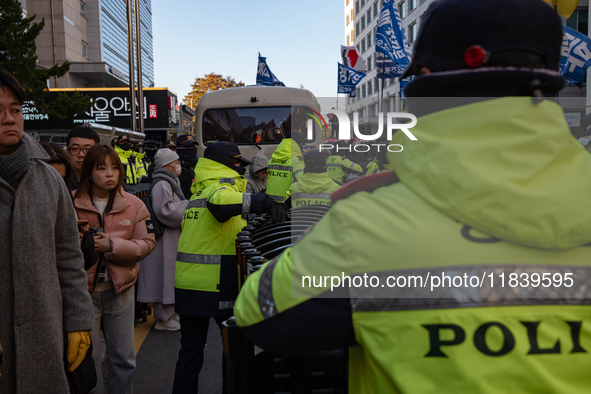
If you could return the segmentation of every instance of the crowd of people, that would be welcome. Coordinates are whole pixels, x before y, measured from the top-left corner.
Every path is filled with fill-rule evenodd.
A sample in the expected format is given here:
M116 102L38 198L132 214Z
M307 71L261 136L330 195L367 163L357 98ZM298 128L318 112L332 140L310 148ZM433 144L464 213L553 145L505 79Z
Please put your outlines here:
M284 221L289 208L311 204L330 204L330 193L345 183L344 172L362 174L366 169L333 152L327 165L326 155L315 150L302 155L305 142L301 133L295 131L281 142L271 159L258 153L250 161L242 156L236 143L220 142L208 146L203 158L197 159L197 144L192 135L181 135L174 141L164 141L160 148L147 154L145 142L132 142L125 134L111 141L111 145L101 145L99 134L88 124L75 127L67 135L65 148L55 143L37 142L23 131L22 107L25 91L9 72L1 71L0 82L3 132L0 141L0 177L5 195L2 224L3 261L11 261L12 265L2 265L2 277L10 286L2 287L2 309L8 316L0 325L3 359L0 382L2 392L30 392L51 375L55 392L89 392L73 386L81 381L93 387L91 393L131 393L135 367L134 326L136 302L153 305L156 330L181 331L182 338L173 389L175 393L193 392L198 383L209 320L212 316L218 325L231 316L238 289L234 253L234 238L249 216L268 213L274 221ZM36 316L48 325L39 337L43 345L34 351L20 340L20 335L36 329L15 329L30 316ZM22 278L24 270L32 270L49 278L41 288L49 294L60 294L53 298L41 297L46 304L32 304L26 289L37 277ZM22 365L27 365L23 352L54 360L46 369L48 376L28 380ZM130 186L149 182L150 211L141 199L128 192ZM53 232L38 237L25 235L22 225L32 221ZM58 357L65 343L67 369L60 369ZM41 215L30 207L53 207ZM163 229L156 239L154 228ZM32 269L42 259L44 265ZM101 369L105 361L108 373Z
M413 59L404 76L417 76L405 89L410 112L419 116L415 142L405 145L405 155L380 150L358 154L352 149L353 141L338 143L332 151L307 151L304 135L295 130L282 140L270 159L260 154L246 159L234 142L210 143L198 159L195 139L188 134L164 143L151 159L145 145L121 136L104 146L90 125L76 127L68 134L66 151L56 144L39 143L23 131L24 90L10 72L0 72L0 393L132 393L135 364L134 339L135 291L139 302L153 303L157 330L182 332L172 391L176 394L197 392L210 318L218 325L233 315L245 336L269 353L304 354L349 347L349 389L351 393L408 392L589 392L589 287L591 224L583 207L591 193L591 155L571 136L561 108L544 97L554 97L565 84L558 71L562 31L557 13L538 0L441 0L433 3L424 16ZM367 273L383 279L409 273L415 277L445 269L486 274L508 271L537 275L570 273L577 290L512 285L511 299L492 285L432 296L417 289L415 296L391 296L378 286L344 290L331 298L328 285L302 289L299 298L288 291L306 275L323 277L328 272L354 277ZM249 277L239 292L234 240L250 215L266 213L274 223L285 221L289 208L335 204L322 220L291 247ZM137 183L149 183L148 204L124 190ZM470 54L483 50L482 63L475 67ZM511 8L510 21L499 17L498 10ZM424 99L443 96L443 92L457 97L436 102ZM102 365L105 360L109 377L104 383ZM568 338L573 347L560 350ZM361 183L349 181L369 174ZM392 142L403 142L398 132Z

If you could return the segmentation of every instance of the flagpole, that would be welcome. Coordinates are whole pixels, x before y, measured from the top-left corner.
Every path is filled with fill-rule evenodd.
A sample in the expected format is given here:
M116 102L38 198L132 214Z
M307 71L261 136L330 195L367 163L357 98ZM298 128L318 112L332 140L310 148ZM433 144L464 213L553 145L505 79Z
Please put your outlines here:
M383 92L385 80L384 75L385 70L384 67L385 55L383 55L382 58L382 68L383 72L382 75L381 94L381 98L380 100L381 102L379 106L383 112Z

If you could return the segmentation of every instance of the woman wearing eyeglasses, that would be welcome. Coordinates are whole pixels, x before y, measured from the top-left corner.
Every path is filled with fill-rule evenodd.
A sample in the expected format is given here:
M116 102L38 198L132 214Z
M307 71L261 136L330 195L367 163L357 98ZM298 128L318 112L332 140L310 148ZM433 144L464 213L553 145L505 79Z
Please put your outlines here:
M116 152L109 145L96 145L87 152L83 162L79 186L74 199L74 204L80 220L88 220L91 228L96 228L95 245L99 258L95 265L88 270L88 284L93 304L94 318L91 338L94 343L100 343L101 321L106 344L108 372L108 393L132 393L132 380L135 367L134 332L134 286L137 280L140 261L151 253L155 246L155 240L148 210L140 199L122 190L123 166ZM103 393L101 363L101 347L97 346L92 350L99 383L91 393L97 394Z

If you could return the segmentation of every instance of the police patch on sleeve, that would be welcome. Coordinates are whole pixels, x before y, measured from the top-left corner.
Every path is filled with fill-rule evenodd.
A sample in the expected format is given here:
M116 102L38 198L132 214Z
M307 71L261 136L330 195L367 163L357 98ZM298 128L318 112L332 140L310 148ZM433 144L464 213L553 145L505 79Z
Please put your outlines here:
M148 234L152 234L155 233L154 225L151 220L147 219L149 220L145 220L145 222Z

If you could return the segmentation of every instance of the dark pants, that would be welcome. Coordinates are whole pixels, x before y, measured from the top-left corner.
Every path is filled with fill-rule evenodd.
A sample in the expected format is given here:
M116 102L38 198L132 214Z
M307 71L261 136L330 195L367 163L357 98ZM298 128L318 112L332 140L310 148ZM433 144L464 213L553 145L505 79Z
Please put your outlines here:
M180 315L181 333L181 348L176 366L173 390L173 394L198 393L198 386L199 376L204 360L204 348L206 344L209 323L210 317L199 317L183 315ZM227 393L226 382L226 364L222 355L223 386L222 392ZM213 317L221 331L221 323L228 318L227 317Z

